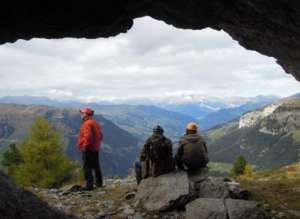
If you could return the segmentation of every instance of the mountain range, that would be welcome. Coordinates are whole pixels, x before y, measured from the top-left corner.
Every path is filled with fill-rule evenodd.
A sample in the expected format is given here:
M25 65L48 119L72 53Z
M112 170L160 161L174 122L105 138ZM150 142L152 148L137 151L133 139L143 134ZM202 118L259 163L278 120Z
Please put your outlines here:
M217 162L233 163L236 156L243 155L258 168L273 168L289 164L298 159L299 129L300 119L298 119L300 102L297 94L291 97L279 100L275 97L258 96L245 103L239 102L233 107L222 108L225 104L218 110L212 107L206 107L206 112L201 104L193 103L164 104L159 107L151 105L138 105L98 103L84 103L76 101L58 101L41 97L8 97L0 98L0 102L25 104L27 105L5 104L0 104L0 147L4 148L10 143L24 138L29 125L37 115L43 115L63 131L68 146L66 151L73 158L80 159L79 155L74 148L75 140L80 124L78 109L85 106L89 106L95 109L97 120L103 123L106 137L103 149L104 153L102 158L105 162L105 168L109 174L125 174L139 152L141 145L152 132L153 126L160 124L164 127L166 135L172 139L175 146L178 139L183 133L187 123L191 121L198 122L208 142L211 160ZM46 104L44 105L30 105L34 104ZM195 118L203 116L200 120Z
M94 109L96 114L100 114L113 122L120 127L126 130L141 140L144 141L152 132L153 127L160 124L165 130L166 135L172 138L178 139L184 132L185 127L188 122L198 120L191 116L178 112L176 112L152 105L136 105L120 104L96 103L85 103L73 100L69 101L59 101L44 97L22 96L11 96L9 97L0 97L0 103L9 103L30 105L35 104L40 104L59 108L63 109L67 108L72 109L77 109L84 107L90 107Z
M151 121L161 114L165 117L176 115L175 118L180 117L186 122L186 120L190 120L200 122L201 129L207 129L212 127L229 121L238 117L247 111L259 108L280 98L271 95L267 96L260 95L255 97L233 97L223 98L211 97L200 95L179 95L168 98L164 97L156 99L135 99L115 101L105 101L90 103L86 103L76 100L69 100L59 101L45 97L27 96L12 96L0 97L0 103L10 103L30 105L32 104L45 105L62 108L72 108L77 109L88 106L100 110L96 110L111 116L115 122L126 128L133 129L123 124L124 117L128 116L128 120L136 119L135 117L131 118L134 115L139 118L146 116L145 120L150 121L152 127L155 123ZM182 127L181 121L179 122L180 129ZM161 125L169 125L166 122ZM118 119L113 118L117 115ZM179 114L174 114L173 112L177 112ZM158 112L158 116L154 114ZM132 133L136 134L136 130ZM167 111L172 111L168 113Z

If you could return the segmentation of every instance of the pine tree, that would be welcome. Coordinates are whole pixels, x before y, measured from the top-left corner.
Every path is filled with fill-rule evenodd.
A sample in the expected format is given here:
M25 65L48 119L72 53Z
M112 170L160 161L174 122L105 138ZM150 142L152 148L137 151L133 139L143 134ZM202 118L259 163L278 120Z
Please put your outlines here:
M247 166L247 162L245 158L246 157L240 156L238 156L235 161L234 164L234 165L231 171L231 175L236 176L243 174L245 170L246 164Z
M23 162L22 158L21 153L16 144L10 144L8 148L3 154L2 162L1 163L2 165L10 176L14 175L17 167L19 165Z
M70 159L64 154L64 145L58 132L55 131L51 124L41 117L38 117L32 126L28 138L20 145L20 150L23 162L22 165L18 166L13 177L18 184L25 186L50 187L58 186L59 185L70 176L74 168L74 166Z

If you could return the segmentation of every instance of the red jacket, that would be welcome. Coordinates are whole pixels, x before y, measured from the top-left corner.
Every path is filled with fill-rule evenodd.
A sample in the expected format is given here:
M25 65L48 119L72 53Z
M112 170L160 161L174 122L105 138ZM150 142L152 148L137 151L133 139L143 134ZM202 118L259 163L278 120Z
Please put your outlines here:
M82 151L87 150L96 152L99 151L101 144L102 138L103 140L103 135L101 130L101 126L94 120L90 117L87 117L81 126L77 141L78 149Z

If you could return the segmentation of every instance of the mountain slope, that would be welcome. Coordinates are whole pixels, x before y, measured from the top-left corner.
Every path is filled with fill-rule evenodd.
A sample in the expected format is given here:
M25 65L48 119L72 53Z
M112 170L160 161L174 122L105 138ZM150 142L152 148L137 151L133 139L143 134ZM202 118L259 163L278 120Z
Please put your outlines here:
M164 109L176 112L190 116L200 119L215 111L215 108L209 106L203 105L196 103L187 103L185 104L172 104L162 105L162 106Z
M217 111L210 113L200 120L201 128L204 129L209 129L213 127L230 121L240 117L243 114L248 111L254 110L262 107L265 105L269 104L274 101L271 99L269 100L264 100L256 102L250 102L237 107L236 107L221 109Z
M53 123L56 129L60 131L63 135L67 145L66 151L68 155L77 160L81 160L80 155L76 148L76 142L77 134L79 131L81 121L77 110L63 109L59 109L47 106L31 105L27 106L23 105L9 104L0 104L0 148L3 148L14 142L18 143L25 138L32 123L37 116L43 116ZM126 131L120 128L110 121L100 115L96 115L95 119L103 125L104 141L101 156L103 171L107 174L111 174L126 175L128 170L131 166L137 155L138 151L138 140Z
M143 140L151 134L152 134L152 130L155 125L161 125L164 129L166 135L174 140L178 139L183 133L185 129L186 124L192 121L196 121L196 119L190 116L162 109L154 106L140 105L135 106L131 105L104 105L100 106L95 106L96 113L99 113L109 119L122 128L133 134L142 140Z
M223 125L211 129L206 132L206 137L208 142L211 160L225 162L233 162L237 155L244 155L249 162L260 168L277 168L298 161L299 157L300 141L300 98L284 100L267 106L261 109L244 114L240 119L235 120Z

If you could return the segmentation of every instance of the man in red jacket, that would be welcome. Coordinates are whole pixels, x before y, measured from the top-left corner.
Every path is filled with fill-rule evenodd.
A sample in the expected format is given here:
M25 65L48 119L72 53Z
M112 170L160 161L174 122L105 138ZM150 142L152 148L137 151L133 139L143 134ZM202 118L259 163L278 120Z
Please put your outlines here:
M99 151L103 137L102 131L101 130L101 126L92 118L94 113L93 109L88 108L80 109L81 120L82 118L82 123L78 137L78 143L77 141L78 149L82 152L83 166L86 183L85 190L93 190L93 186L94 182L92 172L95 171L96 181L96 187L102 187L103 183L102 174L99 162Z

